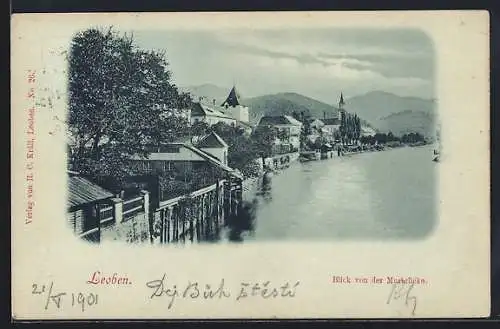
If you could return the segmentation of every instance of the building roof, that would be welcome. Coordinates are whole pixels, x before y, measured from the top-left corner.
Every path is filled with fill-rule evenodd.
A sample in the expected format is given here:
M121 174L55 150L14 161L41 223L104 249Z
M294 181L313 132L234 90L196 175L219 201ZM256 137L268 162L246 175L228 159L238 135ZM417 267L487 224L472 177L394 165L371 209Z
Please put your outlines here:
M67 203L67 207L72 207L80 205L94 202L110 198L114 196L112 193L106 190L98 185L93 183L87 179L80 176L72 172L69 177L69 195Z
M317 124L321 126L323 126L325 124L323 120L324 119L310 118L309 117L308 122L311 124Z
M323 121L325 125L340 125L341 123L339 118L329 118L325 119L322 119L322 121Z
M240 97L237 92L235 87L234 85L232 89L231 89L229 94L225 101L221 104L221 106L225 106L227 105L233 107L240 105L241 105L240 98Z
M280 115L276 116L264 116L260 119L259 124L260 125L290 125L301 126L302 124L301 122L288 115Z
M224 171L238 178L242 179L242 176L234 169L224 164L212 155L188 143L167 143L163 145L174 147L181 147L186 149L190 151L196 155L203 160L208 162L213 165L218 167ZM171 161L176 161L172 160L172 156L178 153L171 153L151 152L148 159L138 155L131 156L131 160L142 160L146 161L150 160Z
M208 116L224 118L229 119L236 120L233 116L220 110L215 109L201 103L197 102L198 103L194 103L191 113L191 116Z
M237 177L238 178L242 179L243 178L239 172L238 172L234 169L224 164L212 155L191 145L189 145L183 144L183 146L191 151L196 154L200 156L210 163L216 166L230 174Z
M227 148L228 146L226 142L217 134L215 132L211 132L211 133L205 136L198 142L196 146L198 147L205 148Z

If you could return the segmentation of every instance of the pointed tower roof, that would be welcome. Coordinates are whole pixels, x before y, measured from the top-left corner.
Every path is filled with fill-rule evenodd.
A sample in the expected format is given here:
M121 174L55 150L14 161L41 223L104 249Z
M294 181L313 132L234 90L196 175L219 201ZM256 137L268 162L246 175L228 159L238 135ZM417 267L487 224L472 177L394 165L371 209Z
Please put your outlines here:
M233 107L237 106L241 104L239 99L240 97L237 92L235 86L233 86L228 96L225 101L221 104L221 106L225 106L226 104L229 106Z
M339 105L344 105L345 104L343 96L343 93L341 92L339 103Z

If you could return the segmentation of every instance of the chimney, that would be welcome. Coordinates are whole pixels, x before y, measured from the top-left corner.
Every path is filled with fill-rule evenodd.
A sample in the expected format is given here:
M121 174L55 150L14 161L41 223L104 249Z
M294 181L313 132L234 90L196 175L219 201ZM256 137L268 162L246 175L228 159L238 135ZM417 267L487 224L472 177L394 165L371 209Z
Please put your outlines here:
M216 103L216 99L213 99L213 105L215 108Z
M326 119L326 111L324 111L323 114L324 119Z

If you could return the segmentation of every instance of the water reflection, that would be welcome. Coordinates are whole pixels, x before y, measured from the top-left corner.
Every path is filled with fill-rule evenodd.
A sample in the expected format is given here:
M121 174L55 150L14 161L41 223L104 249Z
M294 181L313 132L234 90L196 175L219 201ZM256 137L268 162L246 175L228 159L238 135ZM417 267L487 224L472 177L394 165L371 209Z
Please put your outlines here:
M251 197L250 200L243 200L238 207L237 215L232 215L227 218L227 222L229 230L228 237L229 241L236 242L241 242L244 240L244 236L253 236L255 232L255 228L257 215L257 212L261 203L269 204L272 200L272 175L267 175L257 180L256 180L254 184L256 188Z
M238 215L233 215L228 218L228 225L229 229L228 240L235 242L239 242L243 241L243 235L246 233L250 233L254 232L255 228L256 211L257 211L259 201L256 198L251 201L244 201L238 206Z
M256 192L256 196L261 198L268 203L272 201L272 179L269 177L263 177L261 181L260 187Z

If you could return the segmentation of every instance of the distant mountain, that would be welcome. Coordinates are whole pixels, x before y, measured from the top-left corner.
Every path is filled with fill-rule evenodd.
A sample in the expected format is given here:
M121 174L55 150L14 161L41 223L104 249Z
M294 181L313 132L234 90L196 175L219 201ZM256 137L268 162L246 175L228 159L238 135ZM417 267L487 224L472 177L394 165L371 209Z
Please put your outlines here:
M304 112L316 118L322 118L325 116L329 118L338 116L338 109L330 105L302 95L295 93L277 93L279 94L266 95L242 100L243 103L249 107L250 119L253 122L257 122L261 116L268 114L278 115L283 114L291 115L294 111L299 112Z
M403 97L391 93L380 91L375 91L365 94L353 97L347 100L345 107L347 111L356 113L362 118L368 121L373 127L379 131L384 132L392 131L394 135L401 135L405 133L418 132L427 136L434 135L434 124L437 111L435 102L433 100L414 97Z
M426 99L415 97L403 97L391 93L380 91L374 91L362 95L356 96L346 100L345 107L347 111L356 113L361 117L370 122L373 123L380 119L388 116L392 114L409 110L412 111L421 111L434 114L435 112L435 104L433 100Z
M415 97L404 97L381 91L374 91L347 99L345 106L347 112L356 113L362 120L363 125L371 127L379 131L386 132L391 131L395 134L410 132L419 132L427 135L433 133L434 127L435 105L434 101ZM294 111L299 112L303 111L316 118L331 117L338 117L338 108L331 105L297 93L287 92L248 98L242 98L241 102L249 107L249 114L251 123L256 124L264 114L287 114L291 115ZM217 105L222 103L229 93L230 88L222 87L211 84L184 87L179 89L192 93L194 101L203 96L203 102L210 105L215 98Z
M398 112L377 120L377 124L376 128L381 132L387 132L391 131L395 136L400 136L406 133L413 133L417 132L425 136L434 136L436 131L435 120L435 116L430 112L406 110L407 111Z

